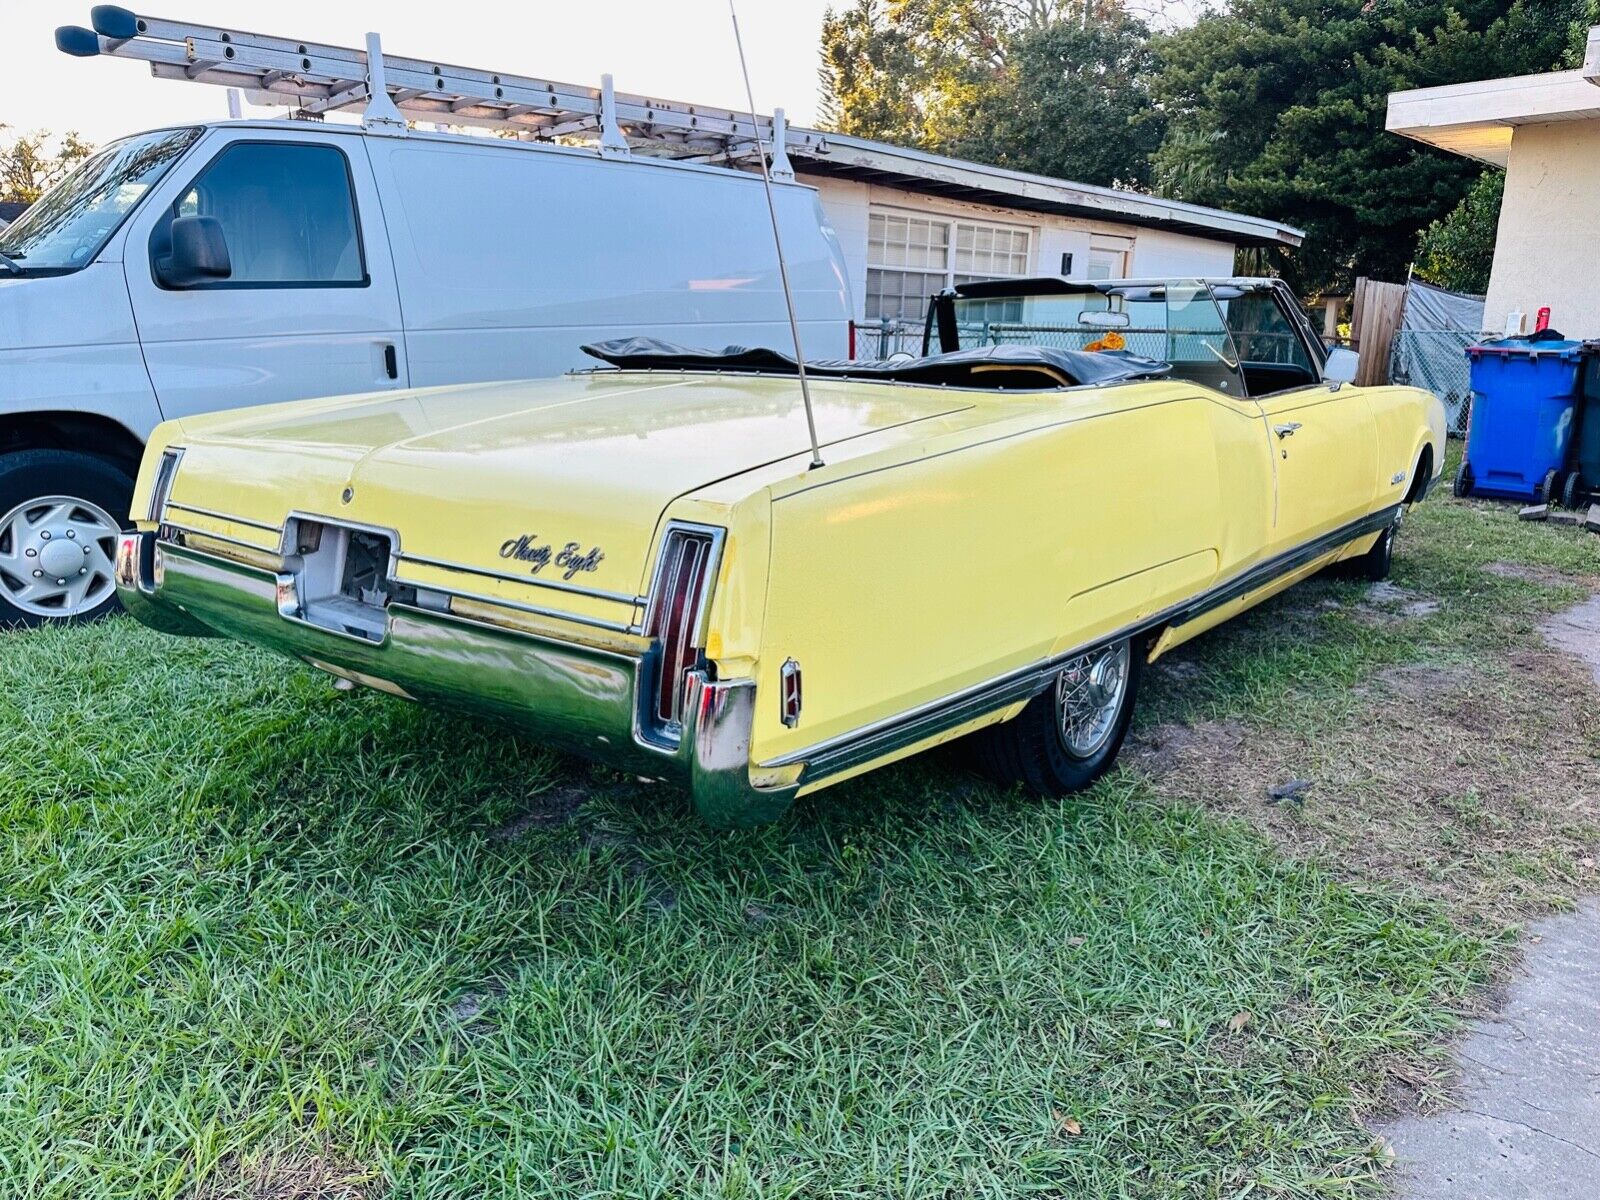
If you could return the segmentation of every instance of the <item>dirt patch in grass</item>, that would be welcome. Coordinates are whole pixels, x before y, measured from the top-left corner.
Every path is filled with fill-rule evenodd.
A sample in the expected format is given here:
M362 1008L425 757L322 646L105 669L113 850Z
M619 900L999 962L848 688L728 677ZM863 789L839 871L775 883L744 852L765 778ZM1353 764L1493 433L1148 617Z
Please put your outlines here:
M1560 903L1575 894L1600 889L1600 715L1586 667L1564 653L1521 649L1508 652L1493 668L1421 663L1386 667L1354 690L1371 697L1347 720L1309 736L1292 730L1229 721L1159 726L1130 740L1129 763L1153 778L1162 793L1253 823L1293 855L1316 855L1348 879L1397 882L1457 907L1468 918L1497 928Z
M1496 561L1485 564L1482 569L1487 573L1498 577L1526 581L1549 587L1563 586L1576 582L1572 576L1550 567L1534 564L1503 561Z
M300 1150L267 1154L248 1163L232 1157L223 1160L211 1175L193 1192L194 1200L375 1200L381 1193L375 1173L333 1156Z
M536 829L549 829L563 825L575 818L590 792L576 786L562 786L534 797L531 806L496 829L493 836L498 840L513 841Z
M1436 597L1421 594L1398 586L1387 581L1371 584L1363 598L1353 609L1356 618L1368 624L1383 626L1395 624L1401 621L1430 616L1441 610L1442 602Z

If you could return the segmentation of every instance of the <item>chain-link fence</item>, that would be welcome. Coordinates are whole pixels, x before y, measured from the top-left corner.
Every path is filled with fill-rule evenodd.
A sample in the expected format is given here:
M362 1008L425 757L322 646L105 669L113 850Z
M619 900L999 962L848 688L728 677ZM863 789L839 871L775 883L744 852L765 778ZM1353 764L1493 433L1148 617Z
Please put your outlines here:
M1471 400L1470 376L1466 348L1483 339L1484 297L1453 293L1413 280L1406 285L1404 307L1399 327L1390 348L1389 379L1395 383L1419 387L1435 393L1445 405L1450 433L1465 435Z
M926 326L924 321L912 321L884 318L861 321L852 321L850 325L850 358L854 361L881 361L901 352L920 357L923 352L923 339Z
M1440 330L1406 330L1402 328L1396 335L1391 351L1390 378L1392 382L1421 388L1436 394L1445 405L1449 433L1465 435L1471 399L1470 366L1466 353L1467 347L1482 340L1482 335L1476 332Z
M1137 356L1173 363L1203 361L1224 357L1221 350L1225 337L1218 331L1176 331L1163 328L1118 327L1113 329L1094 329L1076 325L1050 325L1030 323L988 322L959 327L962 346L1016 344L1079 351L1094 349L1120 349Z

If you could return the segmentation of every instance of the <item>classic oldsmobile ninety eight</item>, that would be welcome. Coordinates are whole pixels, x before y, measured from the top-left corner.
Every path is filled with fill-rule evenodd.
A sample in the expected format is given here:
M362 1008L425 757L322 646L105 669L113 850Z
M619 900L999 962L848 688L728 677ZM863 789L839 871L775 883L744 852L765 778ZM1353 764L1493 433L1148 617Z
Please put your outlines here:
M231 637L274 648L356 685L512 720L552 743L644 776L682 781L705 818L723 824L770 819L800 795L968 734L990 768L1048 795L1083 787L1111 764L1128 726L1143 663L1331 564L1382 577L1404 507L1424 497L1441 468L1445 417L1437 399L1416 389L1348 387L1349 352L1326 353L1281 285L1259 280L1065 283L1051 280L961 288L935 301L940 352L910 361L808 367L822 465L815 466L793 360L766 350L699 352L636 339L591 348L612 366L541 382L463 386L311 401L185 418L157 428L136 487L137 530L119 542L116 575L126 609L159 630ZM49 542L36 569L70 574L75 546Z

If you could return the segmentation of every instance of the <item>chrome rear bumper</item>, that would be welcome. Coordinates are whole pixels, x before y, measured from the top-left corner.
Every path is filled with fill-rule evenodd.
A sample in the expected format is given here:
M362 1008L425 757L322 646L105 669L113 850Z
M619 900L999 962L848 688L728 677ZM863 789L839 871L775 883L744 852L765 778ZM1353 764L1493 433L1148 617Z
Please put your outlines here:
M716 825L750 825L773 819L786 809L797 788L792 781L758 788L750 778L750 749L756 689L752 680L712 681L701 671L690 677L681 737L675 747L653 745L639 735L640 680L646 659L494 626L481 620L394 603L386 610L386 636L378 642L343 635L280 615L280 591L293 578L158 540L153 532L125 533L118 545L116 581L123 608L143 623L162 632L192 636L224 636L273 649L339 675L420 701L505 719L555 746L638 775L669 779L687 786L700 816Z

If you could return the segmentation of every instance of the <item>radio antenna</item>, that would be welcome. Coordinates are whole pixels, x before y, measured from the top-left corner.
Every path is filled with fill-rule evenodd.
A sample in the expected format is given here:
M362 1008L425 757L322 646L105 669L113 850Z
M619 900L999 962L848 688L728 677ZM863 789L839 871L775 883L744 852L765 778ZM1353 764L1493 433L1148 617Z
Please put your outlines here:
M791 332L798 377L810 440L812 469L823 466L798 323L786 262L767 158L766 148L763 144L734 0L729 0L729 9L755 137L757 152L778 262L780 278Z

